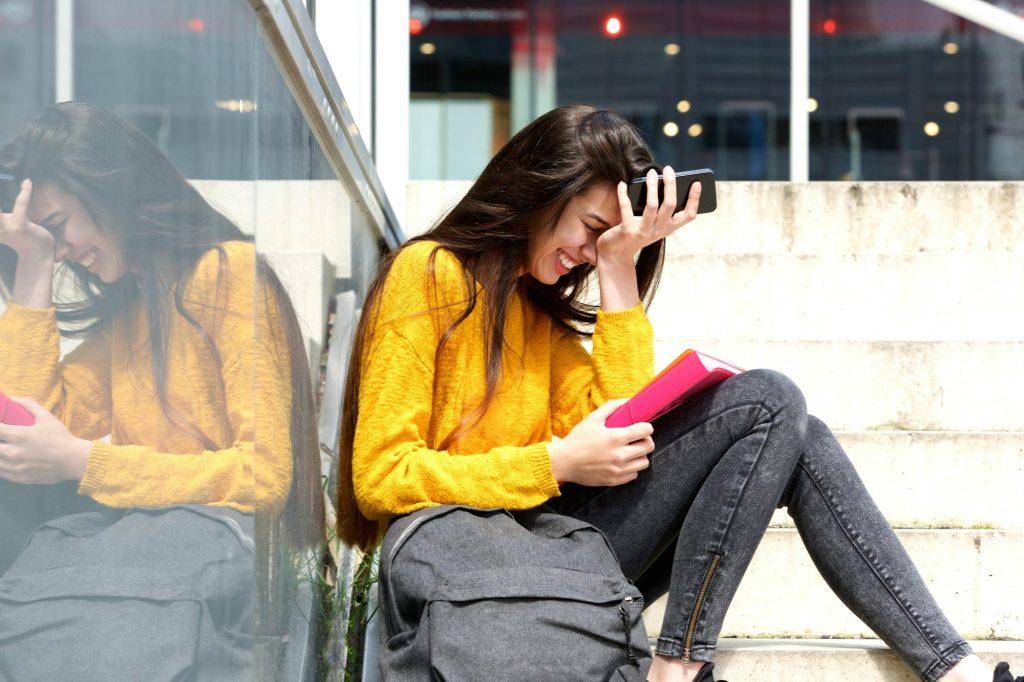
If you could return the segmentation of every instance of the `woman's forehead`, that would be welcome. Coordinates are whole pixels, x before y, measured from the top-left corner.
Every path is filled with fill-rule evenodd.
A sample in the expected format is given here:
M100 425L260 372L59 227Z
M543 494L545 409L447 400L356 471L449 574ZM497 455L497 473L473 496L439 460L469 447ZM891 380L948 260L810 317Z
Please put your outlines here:
M601 216L607 220L614 219L618 213L618 200L614 185L601 183L592 186L575 197L578 206L582 213L591 213Z

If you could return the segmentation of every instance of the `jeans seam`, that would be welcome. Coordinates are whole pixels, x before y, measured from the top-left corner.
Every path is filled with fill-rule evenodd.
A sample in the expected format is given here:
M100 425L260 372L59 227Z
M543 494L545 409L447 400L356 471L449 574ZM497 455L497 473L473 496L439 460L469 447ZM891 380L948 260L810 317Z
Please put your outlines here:
M868 565L872 572L922 636L934 654L939 658L939 662L945 662L945 653L939 650L926 628L908 606L901 600L887 580L879 571L879 566L865 554L863 549L855 538L851 536L851 531L845 520L845 516L839 513L835 508L830 497L831 493L823 481L819 481L815 472L801 460L797 464L808 476L821 495L833 517L839 524L850 543L864 562Z
M938 667L943 675L956 664L961 659L971 654L971 649L966 641L961 640L941 652L938 659L933 662L921 675L926 679L930 679ZM963 651L963 656L953 661L947 660L950 654L956 650Z

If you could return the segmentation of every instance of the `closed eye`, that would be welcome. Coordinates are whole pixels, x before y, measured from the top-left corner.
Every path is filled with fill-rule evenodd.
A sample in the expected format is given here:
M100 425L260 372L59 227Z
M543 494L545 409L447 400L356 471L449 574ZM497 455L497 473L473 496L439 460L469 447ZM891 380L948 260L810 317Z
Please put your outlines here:
M598 233L602 232L604 230L601 228L595 227L591 225L584 223L585 227L589 230L593 232Z
M42 225L55 236L61 236L64 229L67 223L67 219L60 224L56 226Z

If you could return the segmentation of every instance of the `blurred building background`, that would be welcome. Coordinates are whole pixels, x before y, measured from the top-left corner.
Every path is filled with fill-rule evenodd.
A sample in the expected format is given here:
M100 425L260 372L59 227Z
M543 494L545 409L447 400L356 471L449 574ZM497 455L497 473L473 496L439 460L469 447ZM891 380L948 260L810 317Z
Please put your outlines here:
M639 126L658 158L680 168L711 167L726 180L789 180L790 128L790 2L743 0L545 0L412 0L410 6L411 174L412 179L469 179L511 134L551 107L574 102L594 103L617 110ZM1022 179L1024 171L1024 45L921 0L814 0L810 1L809 178L813 180L965 180ZM1024 11L1024 1L997 3L1014 12Z

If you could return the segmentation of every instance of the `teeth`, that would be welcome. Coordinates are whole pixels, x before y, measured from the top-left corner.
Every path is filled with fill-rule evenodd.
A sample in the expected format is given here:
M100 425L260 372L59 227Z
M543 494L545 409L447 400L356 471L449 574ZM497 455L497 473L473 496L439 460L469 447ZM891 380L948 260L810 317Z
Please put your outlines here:
M571 270L577 263L571 260L563 253L559 252L558 257L559 260L566 268Z
M87 254L78 261L83 267L88 268L93 264L96 258L96 250L91 250Z

